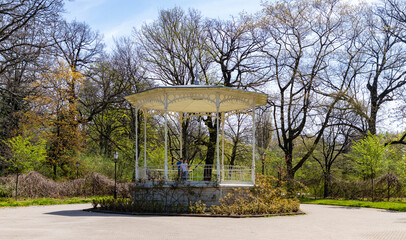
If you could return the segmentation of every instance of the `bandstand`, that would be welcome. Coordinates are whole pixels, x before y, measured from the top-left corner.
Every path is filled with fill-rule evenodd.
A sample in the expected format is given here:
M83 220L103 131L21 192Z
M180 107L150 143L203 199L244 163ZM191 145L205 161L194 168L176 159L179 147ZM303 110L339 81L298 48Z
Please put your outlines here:
M199 85L179 85L177 86L165 86L157 87L124 97L134 107L136 114L139 110L144 112L144 167L139 167L138 135L136 135L135 150L135 174L136 182L145 184L149 180L154 180L150 178L151 172L160 173L165 184L169 185L175 181L176 166L168 165L168 115L175 116L182 124L184 112L196 115L207 115L215 117L217 130L216 151L216 161L214 166L212 166L213 173L213 177L210 184L202 179L194 179L192 176L188 184L199 185L213 185L217 186L238 185L253 186L255 182L255 160L256 156L255 139L255 108L266 104L268 95L264 94L221 86ZM231 166L232 170L224 165L224 122L226 118L234 114L242 112L251 114L254 126L252 128L252 162L251 166ZM159 112L164 114L165 148L165 157L164 166L147 166L146 115ZM180 157L182 157L182 138L180 141ZM222 151L220 151L220 134L222 134ZM137 118L135 118L135 126L138 127ZM135 130L136 134L138 134L138 129Z

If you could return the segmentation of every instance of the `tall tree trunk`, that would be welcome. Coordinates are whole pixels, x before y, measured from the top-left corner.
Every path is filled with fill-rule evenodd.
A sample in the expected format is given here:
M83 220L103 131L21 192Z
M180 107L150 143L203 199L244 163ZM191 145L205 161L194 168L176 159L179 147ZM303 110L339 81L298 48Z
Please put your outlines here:
M285 162L286 166L287 174L286 176L287 180L292 181L294 178L295 172L293 168L293 164L292 161L293 157L291 152L285 152Z
M387 178L387 201L390 201L390 189L391 185L390 178L391 177L390 173L388 173Z
M208 142L206 142L207 149L205 162L204 175L204 181L211 181L212 177L212 172L214 161L216 148L217 132L216 125L213 121L212 117L208 116L206 120L204 120L204 121L207 126L209 130L209 138Z
M188 158L187 151L188 146L188 142L187 135L188 137L187 131L189 124L190 119L188 118L182 122L182 157L187 159Z
M370 112L369 119L367 119L368 125L368 129L371 134L374 135L376 134L376 129L377 113L379 108L378 103L378 80L379 74L377 74L374 78L372 84L368 83L367 86L368 91L369 89L370 95L370 99L371 103L370 108Z
M326 172L325 174L324 172L324 186L323 197L324 199L328 197L329 196L330 184L330 173Z
M374 135L376 134L376 128L377 114L378 108L375 103L372 103L371 106L370 111L370 115L368 121L368 129L371 134Z
M16 193L15 198L16 202L18 198L18 182L19 174L17 169L16 180L16 190L15 195Z
M56 180L57 176L57 165L56 161L53 165L53 171L54 179L52 180Z
M238 142L238 137L237 140L233 142L232 153L230 159L230 165L233 166L235 165L236 154L237 150L237 146L239 141Z
M285 180L287 183L287 187L288 193L289 195L293 194L294 186L294 182L295 170L293 167L293 157L291 152L285 152L285 160L287 175L285 176Z

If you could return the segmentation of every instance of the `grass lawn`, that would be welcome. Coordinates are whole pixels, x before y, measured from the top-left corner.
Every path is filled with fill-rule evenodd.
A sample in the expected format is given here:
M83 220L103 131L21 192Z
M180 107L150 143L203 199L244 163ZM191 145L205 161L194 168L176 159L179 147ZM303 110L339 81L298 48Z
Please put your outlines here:
M303 199L302 198L301 203L315 204L330 205L346 206L357 207L361 207L374 208L391 210L398 211L405 211L406 213L406 202L374 202L366 201L344 200L337 200L321 199L317 200L307 199Z
M92 198L79 198L75 197L74 198L56 199L52 198L48 198L26 199L19 199L17 202L15 199L9 198L0 198L0 208L3 207L16 207L21 206L42 205L50 205L67 204L88 203L92 202Z

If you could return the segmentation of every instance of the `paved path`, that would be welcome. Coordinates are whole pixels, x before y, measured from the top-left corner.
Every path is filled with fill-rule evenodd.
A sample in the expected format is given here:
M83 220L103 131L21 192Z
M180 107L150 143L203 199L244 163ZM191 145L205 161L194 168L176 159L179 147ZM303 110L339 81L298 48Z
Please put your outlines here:
M332 239L349 240L390 240L406 240L406 213L394 212L376 209L338 207L334 206L310 205L301 205L301 209L308 214L295 216L263 218L246 218L240 219L218 218L175 217L141 216L131 216L110 214L92 213L80 211L85 208L90 208L89 204L41 206L11 208L0 208L0 240L28 239L55 240L71 239L75 240L88 239L106 240L139 239L145 240L152 239L200 239L204 240L219 239L225 240L230 239L235 240L239 239L250 240L264 239L287 240L293 239L324 240Z

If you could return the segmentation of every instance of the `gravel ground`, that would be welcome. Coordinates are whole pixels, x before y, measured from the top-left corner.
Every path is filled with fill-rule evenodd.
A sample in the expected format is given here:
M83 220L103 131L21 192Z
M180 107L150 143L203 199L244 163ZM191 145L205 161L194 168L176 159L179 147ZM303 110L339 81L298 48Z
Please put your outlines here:
M246 240L267 239L294 239L325 240L329 239L356 240L366 240L370 239L377 240L406 240L406 213L374 209L302 204L301 209L308 214L304 215L262 218L229 218L146 216L135 216L86 212L81 209L90 208L91 204L77 204L73 205L38 206L11 208L0 208L0 240L31 239L39 239L43 240L50 239L99 239L113 240L124 239L223 239L242 239Z

